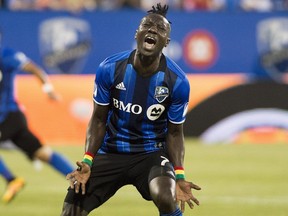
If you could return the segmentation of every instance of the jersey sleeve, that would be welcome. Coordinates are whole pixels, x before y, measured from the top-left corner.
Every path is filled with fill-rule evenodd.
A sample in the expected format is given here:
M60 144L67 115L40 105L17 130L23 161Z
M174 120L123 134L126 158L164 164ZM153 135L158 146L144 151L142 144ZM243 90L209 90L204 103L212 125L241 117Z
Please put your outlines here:
M104 62L100 64L96 72L96 75L94 85L94 89L93 98L96 103L100 105L108 105L110 102L110 91L112 83L113 76L112 73L112 69L111 64L109 64Z
M30 60L23 52L21 52L6 48L4 52L4 60L7 67L11 70L21 70L24 66L26 64L31 61Z
M175 124L180 124L184 123L186 116L188 108L189 97L190 91L190 85L188 80L187 78L185 79L178 79L174 87L172 97L172 102L170 107L168 111L168 117L169 121Z

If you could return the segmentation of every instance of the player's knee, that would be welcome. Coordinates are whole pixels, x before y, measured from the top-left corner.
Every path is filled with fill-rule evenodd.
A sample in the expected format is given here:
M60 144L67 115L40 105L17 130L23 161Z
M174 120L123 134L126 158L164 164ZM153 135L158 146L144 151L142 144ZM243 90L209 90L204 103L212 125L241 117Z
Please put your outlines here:
M150 194L155 204L161 213L168 213L172 212L176 210L176 197L175 188L173 183L173 179L172 179L165 176L163 177L159 177L154 179L150 181Z
M47 146L43 146L36 151L34 156L36 156L34 157L44 162L49 162L53 152L51 148Z
M64 202L62 210L61 216L87 216L88 214L89 213L85 211L80 208L80 207L73 204L68 203Z
M176 210L176 201L172 194L171 193L163 192L165 193L158 194L156 199L157 201L155 203L157 206L160 212L164 213L168 213L173 212Z

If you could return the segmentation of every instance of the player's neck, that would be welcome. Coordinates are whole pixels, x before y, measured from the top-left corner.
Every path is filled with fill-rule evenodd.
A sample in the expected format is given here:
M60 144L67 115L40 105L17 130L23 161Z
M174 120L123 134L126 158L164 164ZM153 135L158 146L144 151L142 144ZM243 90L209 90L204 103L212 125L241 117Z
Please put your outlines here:
M151 76L152 75L157 72L157 70L159 66L161 57L161 52L159 56L145 56L141 54L136 52L134 58L133 62L133 66L137 73L142 76L145 77Z

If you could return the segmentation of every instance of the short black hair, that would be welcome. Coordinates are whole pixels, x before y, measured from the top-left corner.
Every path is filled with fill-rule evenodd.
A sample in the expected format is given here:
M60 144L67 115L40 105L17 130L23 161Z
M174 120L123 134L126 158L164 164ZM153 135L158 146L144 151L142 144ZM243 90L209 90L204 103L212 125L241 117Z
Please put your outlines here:
M152 9L147 11L148 14L158 14L166 18L167 20L166 15L168 11L169 7L169 6L165 4L163 7L161 4L162 3L158 3L155 8L155 6L152 6ZM170 23L172 23L169 20L167 21Z

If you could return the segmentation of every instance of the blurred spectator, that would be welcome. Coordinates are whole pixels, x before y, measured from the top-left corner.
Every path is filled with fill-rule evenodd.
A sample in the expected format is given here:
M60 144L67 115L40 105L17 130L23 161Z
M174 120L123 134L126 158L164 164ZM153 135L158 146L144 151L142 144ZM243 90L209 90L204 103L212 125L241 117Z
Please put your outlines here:
M33 9L34 0L7 0L7 5L8 9L13 10L29 10Z
M274 9L278 11L284 10L288 10L288 0L274 0Z
M114 10L122 8L122 7L125 2L125 0L95 0L97 5L98 10L99 9L106 10Z
M79 12L83 10L94 10L96 7L96 1L94 0L35 0L35 3L34 8L38 10L43 10L47 9L52 10L66 10L74 12Z
M182 9L182 6L183 0L162 0L161 2L162 4L166 4L170 6L168 7L171 9ZM151 5L155 5L161 1L157 0L139 0L141 9L146 11L151 9Z
M238 0L240 1L239 4L240 8L245 11L251 11L262 12L277 11L288 10L288 0Z
M272 11L273 9L273 4L272 0L240 0L239 7L245 11L254 11L263 12Z
M183 9L187 11L217 11L225 9L226 5L226 0L183 0ZM231 0L227 0L229 1Z
M6 0L7 2L7 7L12 10L66 10L74 12L78 12L84 10L94 10L96 7L96 0Z

